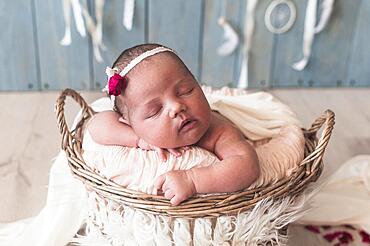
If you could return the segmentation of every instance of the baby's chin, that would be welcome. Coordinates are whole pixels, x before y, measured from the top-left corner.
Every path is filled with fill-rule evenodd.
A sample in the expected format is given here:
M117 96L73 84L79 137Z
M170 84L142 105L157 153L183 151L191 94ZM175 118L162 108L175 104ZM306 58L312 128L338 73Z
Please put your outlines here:
M159 146L160 148L167 149L173 149L189 146L193 145L197 143L197 141L187 141L185 142L184 140L184 142L173 144L162 144L164 143L156 145L154 144L155 146Z
M209 125L207 125L208 127L198 127L191 131L183 135L178 135L174 137L166 135L156 139L151 144L158 147L165 149L173 149L197 144L200 140L206 133L209 127ZM156 140L160 138L160 141Z
M174 149L189 146L196 144L199 141L200 137L195 137L197 138L187 139L183 139L179 141L176 141L176 143L167 143L161 142L155 143L152 145L157 146L164 149Z

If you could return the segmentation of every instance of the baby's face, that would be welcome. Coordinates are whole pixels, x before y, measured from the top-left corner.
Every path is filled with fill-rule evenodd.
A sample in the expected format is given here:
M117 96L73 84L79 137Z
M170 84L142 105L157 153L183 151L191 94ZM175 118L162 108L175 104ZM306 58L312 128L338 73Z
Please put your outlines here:
M129 78L128 85L125 92L128 110L128 121L136 134L147 142L155 146L163 148L173 148L191 145L196 143L205 133L209 127L210 122L211 112L209 105L198 83L176 58L166 52L151 57L149 61L138 65L138 67L130 73Z

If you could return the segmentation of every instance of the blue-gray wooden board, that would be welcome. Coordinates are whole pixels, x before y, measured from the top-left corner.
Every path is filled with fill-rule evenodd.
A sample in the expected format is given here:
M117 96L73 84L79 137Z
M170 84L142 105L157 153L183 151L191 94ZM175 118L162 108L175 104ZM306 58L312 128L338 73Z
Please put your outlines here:
M74 24L74 20L72 16L71 27L72 44L68 46L62 46L58 43L63 38L65 25L63 16L62 1L53 1L35 0L35 11L37 31L37 36L40 70L40 82L43 90L56 90L61 88L72 87L78 89L90 89L90 83L91 79L89 61L89 36L82 37L78 34Z
M77 32L72 14L72 43L68 46L61 46L59 42L63 38L65 25L63 15L62 0L51 1L33 0L16 0L12 1L0 1L0 25L1 29L0 44L0 91L59 90L68 87L80 90L100 90L106 84L105 67L111 65L123 50L137 44L148 42L161 43L174 49L200 82L217 87L226 86L236 86L240 72L243 57L242 52L244 35L245 11L248 0L136 0L133 27L131 31L126 30L122 23L124 1L116 0L105 1L103 28L103 40L106 50L100 50L104 60L101 64L94 59L91 38L88 36L83 38ZM370 56L368 24L370 20L370 0L336 0L330 21L325 29L315 36L309 63L303 71L294 71L292 64L302 59L303 34L307 0L292 0L297 10L297 19L289 31L282 34L273 34L265 28L264 18L267 7L274 0L259 0L254 17L256 21L249 58L249 88L291 87L370 87ZM217 48L224 42L223 31L216 21L222 16L231 24L239 35L240 43L231 55L223 57L217 54ZM89 10L94 17L94 1L87 1ZM283 7L273 13L272 21L276 22L278 13ZM318 13L320 13L322 0L319 0Z
M37 71L37 51L35 47L35 30L34 30L32 11L33 7L30 1L26 0L20 0L16 1L0 1L0 28L1 33L0 38L0 91L19 90L35 90L39 89L39 85Z
M202 38L203 12L203 1L195 0L189 0L185 1L181 0L163 0L159 1L155 0L150 0L148 3L148 42L160 43L166 46L173 48L179 55L195 77L199 78L200 74L200 59L201 49L200 42Z

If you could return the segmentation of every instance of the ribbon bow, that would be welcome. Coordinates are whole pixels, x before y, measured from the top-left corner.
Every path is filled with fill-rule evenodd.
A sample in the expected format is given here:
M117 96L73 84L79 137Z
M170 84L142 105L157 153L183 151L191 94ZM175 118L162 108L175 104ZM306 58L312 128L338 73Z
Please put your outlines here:
M108 83L106 87L105 87L103 91L107 91L109 95L118 96L121 94L122 90L126 85L127 84L127 80L118 73L117 69L114 68L114 69L107 67L106 69L106 73L108 77Z

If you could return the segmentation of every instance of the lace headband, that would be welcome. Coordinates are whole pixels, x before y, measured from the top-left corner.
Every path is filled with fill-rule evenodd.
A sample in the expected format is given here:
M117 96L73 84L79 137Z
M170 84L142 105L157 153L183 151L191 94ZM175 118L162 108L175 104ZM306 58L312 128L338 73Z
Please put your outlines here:
M157 47L155 48L147 51L135 58L119 73L118 72L118 68L113 68L107 67L106 69L106 73L108 77L108 82L103 91L108 92L108 93L111 97L112 102L114 103L115 99L115 97L121 94L123 88L126 87L127 83L127 79L125 77L126 74L138 64L143 60L148 57L152 56L159 53L168 51L169 52L176 53L171 49L163 47Z

